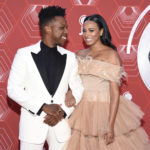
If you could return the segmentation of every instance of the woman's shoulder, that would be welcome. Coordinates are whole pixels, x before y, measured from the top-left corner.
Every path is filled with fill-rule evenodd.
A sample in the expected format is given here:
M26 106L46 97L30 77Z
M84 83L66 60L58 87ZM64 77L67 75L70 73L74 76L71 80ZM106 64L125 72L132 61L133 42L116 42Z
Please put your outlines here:
M105 61L111 64L117 65L121 66L122 65L120 57L117 51L111 48L107 48L109 49L105 50L103 57L102 55L103 59L103 61ZM102 59L101 56L100 54L96 59L99 60L101 60Z
M110 52L109 56L108 57L109 61L113 64L122 66L120 65L122 65L121 59L117 51L112 49Z

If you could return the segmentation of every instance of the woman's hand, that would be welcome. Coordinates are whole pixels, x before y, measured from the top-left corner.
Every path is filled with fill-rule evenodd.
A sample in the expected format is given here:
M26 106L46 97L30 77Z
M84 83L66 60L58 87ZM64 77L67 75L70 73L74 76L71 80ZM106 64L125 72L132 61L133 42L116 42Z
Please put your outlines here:
M106 144L107 145L113 142L114 140L114 131L112 130L110 131L104 135L104 140Z
M75 108L76 101L72 94L72 91L70 90L69 89L66 95L65 101L65 105L68 107L73 107L74 106Z

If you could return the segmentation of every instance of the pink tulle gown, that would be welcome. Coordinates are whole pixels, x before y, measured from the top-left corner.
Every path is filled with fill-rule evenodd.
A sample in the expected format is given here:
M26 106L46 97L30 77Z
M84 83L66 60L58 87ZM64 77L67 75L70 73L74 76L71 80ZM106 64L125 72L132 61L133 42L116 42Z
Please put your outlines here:
M123 74L123 70L120 66L116 65L106 62L92 59L91 57L86 57L84 58L78 57L79 67L79 72L81 76L83 83L85 89L83 97L81 101L77 106L75 110L69 120L69 123L72 130L72 134L70 139L67 144L67 149L65 146L65 150L150 150L150 145L149 141L148 136L142 127L140 127L140 121L143 116L143 113L138 106L131 101L127 100L122 96L120 96L120 102L118 112L116 118L114 129L115 136L113 144L106 145L104 141L104 135L109 129L108 122L110 102L110 81L116 82L120 85L120 80Z

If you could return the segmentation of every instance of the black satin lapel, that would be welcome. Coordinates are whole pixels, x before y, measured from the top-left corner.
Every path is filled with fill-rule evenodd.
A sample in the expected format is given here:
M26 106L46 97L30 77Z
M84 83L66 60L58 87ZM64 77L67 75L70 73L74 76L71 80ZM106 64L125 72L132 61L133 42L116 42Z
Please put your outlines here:
M53 72L52 73L51 77L47 76L47 75L39 59L39 55L31 52L31 54L36 65L40 75L43 81L43 82L47 89L49 93L53 96L55 93L59 85L63 75L65 68L66 64L67 56L66 54L62 55L59 52L56 57L53 61L54 61L54 65L49 69ZM53 82L51 82L50 83L49 78L53 78L52 79ZM51 88L49 89L48 87L50 86L48 85L49 83Z
M40 63L38 54L36 54L31 52L31 55L32 55L34 61L45 86L46 86L47 89L47 84L48 84L48 78L47 75L45 74L45 71L43 70L44 68L42 66L41 63ZM48 90L48 89L47 90Z
M57 56L57 61L56 65L54 69L55 71L54 84L55 82L52 95L54 95L60 83L61 79L62 79L66 64L67 56L66 54L63 55L59 54L58 58Z

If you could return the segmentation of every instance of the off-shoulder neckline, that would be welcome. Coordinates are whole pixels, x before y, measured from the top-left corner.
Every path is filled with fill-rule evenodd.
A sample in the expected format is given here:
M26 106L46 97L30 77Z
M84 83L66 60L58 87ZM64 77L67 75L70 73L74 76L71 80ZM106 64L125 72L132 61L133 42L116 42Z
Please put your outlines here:
M102 63L107 64L118 67L122 67L122 66L115 64L109 63L111 62L103 61L105 60L94 59L90 56L83 57L79 56L76 57L82 60L88 60Z

